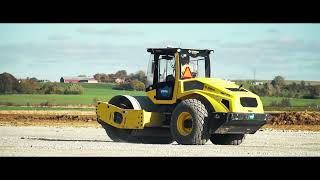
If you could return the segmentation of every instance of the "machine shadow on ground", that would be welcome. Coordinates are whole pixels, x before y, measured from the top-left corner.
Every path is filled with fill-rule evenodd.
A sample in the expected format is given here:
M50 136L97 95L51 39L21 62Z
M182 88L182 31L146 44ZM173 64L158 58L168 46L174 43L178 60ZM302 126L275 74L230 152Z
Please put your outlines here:
M114 142L110 140L111 141L105 140L91 140L81 139L77 140L71 139L59 139L43 138L27 138L21 137L21 139L37 140L44 141L66 141L81 142Z

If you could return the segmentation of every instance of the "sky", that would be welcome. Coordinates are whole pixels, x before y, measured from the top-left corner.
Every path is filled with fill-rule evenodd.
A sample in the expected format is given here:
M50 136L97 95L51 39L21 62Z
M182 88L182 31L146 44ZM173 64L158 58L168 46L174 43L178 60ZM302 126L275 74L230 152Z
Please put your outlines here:
M227 79L253 79L255 70L255 79L260 80L272 79L279 74L289 80L320 80L320 24L310 24L298 23L294 24L268 23L264 24L256 23L211 23L178 24L168 23L142 23L132 24L118 23L114 24L110 23L82 23L78 24L74 23L29 23L10 24L1 23L0 28L0 73L7 72L18 78L35 77L39 79L46 79L52 81L59 81L61 76L72 76L83 75L92 76L97 73L114 73L119 70L125 70L129 73L133 73L139 70L147 70L150 55L145 49L164 47L168 45L175 47L199 49L213 49L215 53L211 55L212 76Z

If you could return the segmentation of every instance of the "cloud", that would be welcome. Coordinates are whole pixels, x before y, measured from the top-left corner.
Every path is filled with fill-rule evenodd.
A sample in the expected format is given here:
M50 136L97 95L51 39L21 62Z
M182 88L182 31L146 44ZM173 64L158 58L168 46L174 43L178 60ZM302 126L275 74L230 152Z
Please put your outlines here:
M251 52L260 51L260 54L269 55L284 55L282 54L289 55L300 53L319 54L319 48L320 42L307 42L302 39L298 39L293 37L283 36L283 37L261 40L249 42L224 42L220 43L219 47L225 49L238 51L241 50Z
M61 40L67 40L71 39L71 36L63 35L56 34L54 35L50 35L48 38L48 40L60 41Z
M305 40L287 36L249 42L221 42L215 50L213 56L214 72L217 76L226 77L231 79L238 78L253 78L252 68L257 68L257 79L271 79L278 74L282 74L289 79L311 79L316 80L319 76L318 69L320 69L320 50L319 52L320 42L314 41L305 41ZM317 77L313 74L318 74ZM239 73L239 75L235 74Z
M109 73L114 73L121 68L126 70L130 73L141 69L146 70L149 57L147 55L146 49L139 44L134 46L130 45L115 45L111 43L101 42L102 43L82 42L56 41L48 41L43 43L35 42L23 43L0 45L0 72L7 71L22 76L26 74L26 70L35 76L39 76L39 78L47 78L53 80L63 75L94 74L98 72ZM29 73L28 76L32 76Z
M175 46L179 46L179 40L168 40L149 42L138 42L132 45L124 44L115 44L111 42L63 41L58 41L36 42L0 45L0 71L9 71L22 72L27 69L44 77L38 77L43 78L49 77L52 79L62 75L93 74L97 72L110 73L120 69L125 69L130 73L141 69L146 70L150 54L146 52L146 48L159 47L165 47L169 44ZM298 79L314 79L320 76L315 76L320 68L320 42L316 41L310 42L291 37L283 37L247 42L225 42L215 43L215 40L210 41L202 46L208 47L210 43L215 46L215 52L212 56L212 71L215 76L224 78L233 79L241 78L244 79L253 77L252 68L257 68L256 79L271 79L278 74L283 74L285 78ZM201 48L199 42L181 41L183 48L197 47Z
M300 42L302 42L302 40L300 40L290 37L288 37L284 36L286 37L282 37L277 41L284 44L289 44L290 45Z
M54 41L50 41L46 43L35 43L31 42L27 43L16 44L0 45L0 53L3 55L17 56L26 57L23 59L28 59L28 57L32 57L34 59L38 59L39 61L43 61L49 59L63 59L68 62L71 59L85 59L100 58L104 58L112 56L120 56L122 55L121 51L127 50L125 46L123 47L116 46L108 43L101 43L79 42L68 42Z
M182 42L171 40L162 40L164 41L154 42L147 43L144 45L148 47L146 48L166 48L167 46L178 47L182 46L184 47L188 45L187 43L186 45L186 43L182 41Z
M209 44L213 43L217 44L221 42L221 40L216 39L214 40L200 40L197 42L202 43L209 43Z
M77 32L84 34L97 35L113 35L120 36L137 35L143 35L144 33L140 31L128 29L119 28L101 29L89 28L85 27L87 28L81 28L77 29Z
M280 33L280 31L276 29L269 29L265 32L269 33L276 34Z

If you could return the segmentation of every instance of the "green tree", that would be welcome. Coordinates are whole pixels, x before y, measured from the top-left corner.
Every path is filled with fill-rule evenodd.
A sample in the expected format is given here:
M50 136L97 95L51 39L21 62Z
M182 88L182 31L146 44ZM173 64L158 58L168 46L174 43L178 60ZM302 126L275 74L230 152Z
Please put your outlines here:
M276 94L275 90L276 92L276 89L269 83L265 83L264 86L265 87L261 89L263 93L261 93L265 96L272 96Z
M30 78L31 81L38 82L38 79L34 77Z
M48 82L49 83L44 83L40 88L38 92L38 93L45 94L63 94L65 90L65 88L63 88L60 84L56 83L52 83Z
M39 88L37 81L36 81L29 79L23 79L25 80L21 80L20 85L20 92L26 94L36 94Z
M284 90L280 91L280 96L284 97L288 97L290 93L287 89L282 89Z
M147 77L144 71L140 70L140 71L135 72L137 73L130 73L127 77L127 79L131 80L130 81L134 80L138 80L144 83L145 84L146 84L147 78Z
M291 98L295 97L295 93L293 91L289 91L288 96L290 98Z
M318 98L320 95L320 86L311 86L309 89L310 94L310 98Z
M282 91L282 88L279 86L277 84L274 88L274 92L273 95L278 96L280 96Z
M99 82L110 82L111 80L111 76L108 74L102 73L98 73L94 75L94 78Z
M136 72L136 74L135 74L138 80L144 83L145 85L147 78L147 77L144 71L140 70L141 71Z
M132 85L131 87L131 83L127 82L123 83L121 83L114 86L113 89L122 90L133 90Z
M126 70L119 70L121 71L117 71L115 74L115 77L118 78L123 78L127 77L127 73Z
M5 73L0 74L0 93L16 93L20 91L20 86L19 82L14 76L10 74L5 72Z
M305 87L305 81L302 80L300 84L301 84L302 89L306 88Z
M132 80L130 83L132 89L135 90L140 91L144 91L145 89L145 84L143 82L136 80Z
M275 88L275 86L279 86L281 89L284 85L285 87L285 81L284 77L280 76L276 76L272 81L271 83Z
M82 94L84 93L84 89L81 85L77 84L71 84L65 88L64 94Z
M297 86L296 82L293 82L290 86L290 88L294 91L296 91L298 86Z

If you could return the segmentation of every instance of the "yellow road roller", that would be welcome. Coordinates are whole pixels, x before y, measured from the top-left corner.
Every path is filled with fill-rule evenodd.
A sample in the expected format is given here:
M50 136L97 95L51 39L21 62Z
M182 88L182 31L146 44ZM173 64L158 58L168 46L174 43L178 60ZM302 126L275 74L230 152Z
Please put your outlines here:
M264 113L263 106L259 96L238 85L233 82L218 78L211 77L210 59L214 51L207 49L188 49L167 47L169 48L148 48L147 52L151 53L147 72L146 96L141 96L118 95L111 98L108 102L98 101L96 107L97 120L105 130L107 134L113 141L118 142L158 144L169 144L175 141L179 144L188 145L205 145L209 139L213 144L224 145L238 145L242 143L246 134L253 134L267 122L267 114Z

